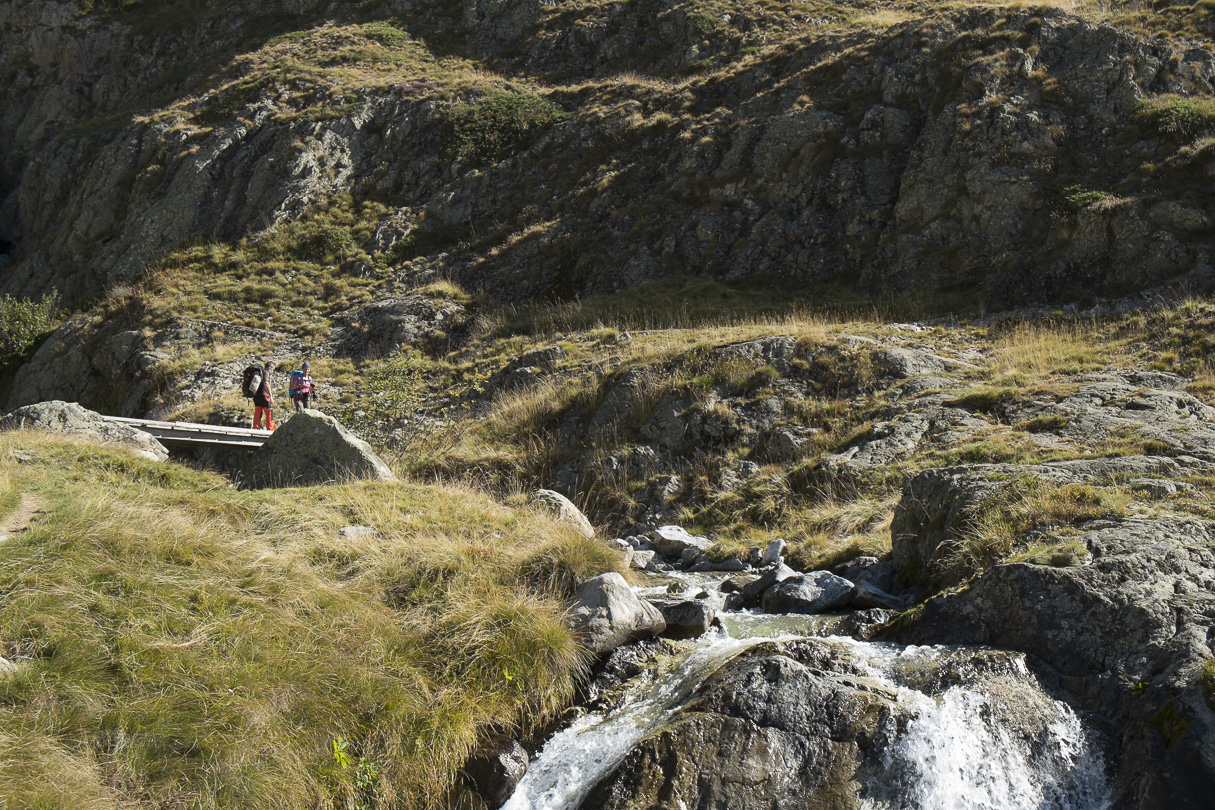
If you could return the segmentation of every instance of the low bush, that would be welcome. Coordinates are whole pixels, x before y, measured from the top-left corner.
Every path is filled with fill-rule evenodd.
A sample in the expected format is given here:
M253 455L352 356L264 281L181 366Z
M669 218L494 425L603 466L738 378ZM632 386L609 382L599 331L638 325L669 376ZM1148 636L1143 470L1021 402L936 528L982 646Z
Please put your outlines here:
M13 368L26 360L36 347L53 329L57 310L55 297L48 294L37 300L17 298L7 295L0 297L0 373Z
M1202 136L1215 134L1215 98L1200 98L1172 95L1164 95L1153 98L1142 99L1136 112L1136 118L1161 134L1167 136L1180 143L1188 143Z
M457 105L448 110L446 118L447 136L449 151L456 160L476 165L495 162L528 145L549 127L568 118L569 114L550 101L538 95L529 93L492 93L475 102Z

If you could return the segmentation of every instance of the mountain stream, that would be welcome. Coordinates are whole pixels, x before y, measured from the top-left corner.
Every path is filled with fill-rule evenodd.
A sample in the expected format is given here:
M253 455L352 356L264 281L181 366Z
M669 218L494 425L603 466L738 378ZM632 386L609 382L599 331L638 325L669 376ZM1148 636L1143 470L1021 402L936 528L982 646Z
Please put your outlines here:
M1069 706L1046 695L1021 658L1014 655L1011 675L1018 688L1004 689L984 676L980 666L967 676L967 660L986 651L947 647L908 647L829 636L830 641L848 645L871 679L894 692L911 720L896 730L883 752L881 772L862 788L860 810L1101 810L1109 806L1105 769L1098 741ZM576 810L604 776L612 772L634 745L670 722L706 678L749 647L767 641L787 641L821 636L828 620L818 616L772 615L743 611L722 611L718 605L722 627L694 640L678 643L679 653L659 672L645 672L627 683L623 701L609 712L586 714L550 739L532 763L504 810ZM1048 717L1031 739L1007 727L1026 695ZM688 598L703 590L715 595L723 576L676 574ZM642 596L665 595L672 578L634 588ZM947 683L923 675L935 667L948 669Z

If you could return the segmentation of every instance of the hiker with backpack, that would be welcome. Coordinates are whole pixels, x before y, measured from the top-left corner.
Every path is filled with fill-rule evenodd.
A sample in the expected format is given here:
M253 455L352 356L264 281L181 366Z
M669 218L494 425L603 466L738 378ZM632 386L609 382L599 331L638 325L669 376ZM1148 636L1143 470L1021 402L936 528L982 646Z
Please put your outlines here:
M254 403L254 412L253 429L261 429L262 419L264 413L267 431L274 431L275 425L272 412L273 406L272 381L272 375L276 365L273 360L267 360L260 369L256 366L250 366L244 370L242 385L242 394L247 397L252 398Z
M301 369L292 371L289 386L289 394L297 411L309 409L310 400L315 398L315 385L310 373L310 363L304 362Z

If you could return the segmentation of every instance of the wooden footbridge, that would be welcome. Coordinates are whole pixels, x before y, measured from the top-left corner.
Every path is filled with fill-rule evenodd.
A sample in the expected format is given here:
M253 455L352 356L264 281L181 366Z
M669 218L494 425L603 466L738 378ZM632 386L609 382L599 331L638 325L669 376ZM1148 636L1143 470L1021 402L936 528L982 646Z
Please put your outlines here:
M151 435L167 446L215 447L228 449L243 448L253 450L261 446L271 434L269 430L260 430L184 422L173 422L105 416L108 421L124 424Z

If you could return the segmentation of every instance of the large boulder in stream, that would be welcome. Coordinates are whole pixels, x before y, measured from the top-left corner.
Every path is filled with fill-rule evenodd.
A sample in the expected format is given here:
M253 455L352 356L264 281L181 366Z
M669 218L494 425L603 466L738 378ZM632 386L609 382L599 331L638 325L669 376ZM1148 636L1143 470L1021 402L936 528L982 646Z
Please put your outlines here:
M1215 524L1190 514L1169 511L1167 504L1149 503L1114 514L1074 522L1056 540L1036 528L1018 543L1065 543L1072 555L1038 555L993 565L961 587L934 596L881 631L877 638L917 644L981 644L1025 652L1032 667L1091 711L1107 719L1113 740L1109 752L1115 774L1113 809L1210 808L1215 794L1215 711L1202 694L1200 671L1211 656L1215 633ZM1011 468L1007 465L928 471L909 483L896 519L895 555L918 576L961 543L967 516L988 496L1015 482L1049 480L1053 485L1084 485L1084 489L1065 490L1094 501L1103 488L1126 498L1125 482L1148 473L1182 478L1203 464L1194 458L1129 457Z
M661 634L667 628L662 613L649 602L638 597L619 573L611 572L586 580L573 595L566 617L571 628L582 637L587 648L595 658L601 658L625 643Z
M696 638L706 633L713 624L716 614L715 609L705 600L683 600L676 602L664 602L657 604L667 625L664 634L667 638L681 639Z
M851 601L856 593L856 587L847 579L825 571L816 571L801 575L787 578L766 590L762 596L762 609L768 613L818 614L845 606Z
M1088 735L1068 709L1049 698L1029 675L1017 655L993 651L924 649L893 655L881 648L810 639L759 644L729 661L699 684L690 700L633 745L621 762L590 789L579 810L668 810L672 808L859 810L863 807L1098 807L1105 779ZM1055 796L1090 799L1094 803L1051 804Z
M300 411L284 422L249 458L244 469L244 485L251 488L298 486L332 483L352 479L390 481L396 480L392 472L364 440L360 439L331 417L315 409Z
M29 429L82 437L104 444L123 448L154 461L165 461L168 457L168 451L158 440L146 433L124 424L106 420L102 415L87 409L76 403L55 400L20 407L0 419L0 431Z

